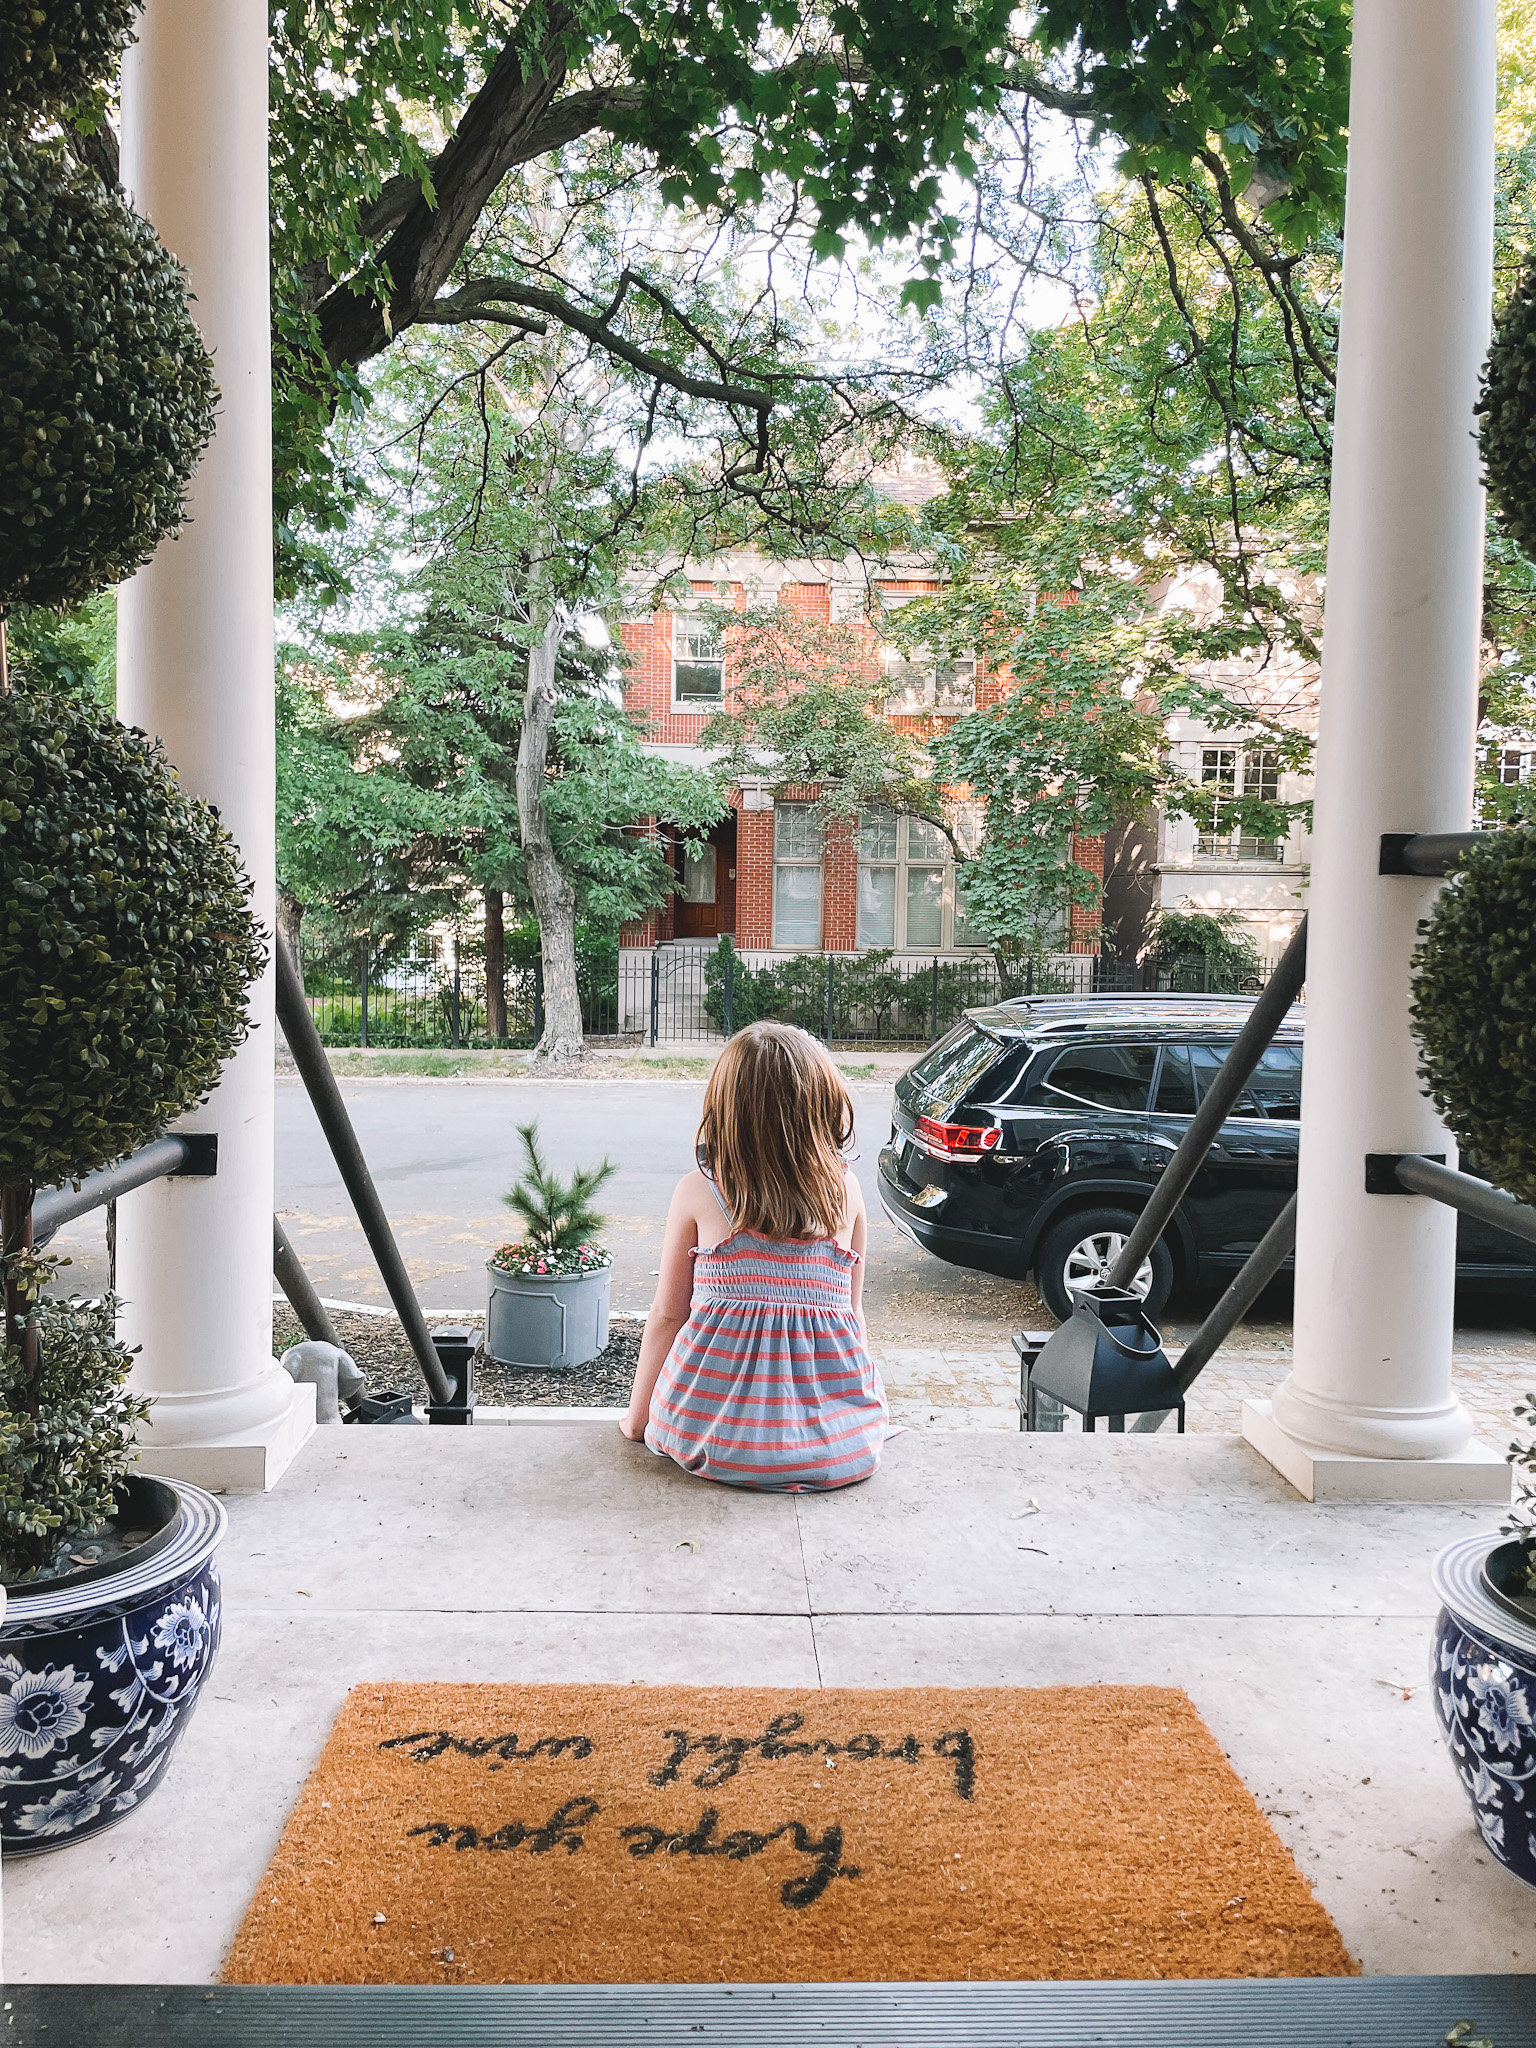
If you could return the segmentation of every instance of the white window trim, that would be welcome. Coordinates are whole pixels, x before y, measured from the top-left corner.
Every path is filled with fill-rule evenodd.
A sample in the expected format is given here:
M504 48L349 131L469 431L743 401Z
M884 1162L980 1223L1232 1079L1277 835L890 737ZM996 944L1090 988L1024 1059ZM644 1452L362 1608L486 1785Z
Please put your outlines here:
M939 944L911 944L907 937L908 874L912 868L930 868L941 864L940 856L910 854L908 828L914 821L905 816L897 816L897 851L894 859L868 858L859 851L856 862L855 933L859 952L885 949L857 939L858 905L858 875L868 867L895 871L894 934L890 949L899 954L959 953L969 955L988 949L985 939L958 940L955 935L957 867L953 851L946 845L942 858L943 873Z
M1193 857L1196 862L1221 867L1240 864L1245 868L1273 868L1286 865L1290 836L1288 832L1265 844L1275 848L1272 852L1259 853L1241 850L1245 837L1236 826L1221 834L1207 834L1195 825ZM1231 795L1240 796L1246 793L1250 755L1279 751L1258 736L1239 739L1203 740L1196 745L1194 766L1197 783L1204 787L1203 775L1206 753L1226 752L1235 754L1238 780ZM1285 772L1282 766L1277 769L1275 801L1282 800L1280 792ZM1225 842L1209 847L1202 843L1208 837Z
M887 715L944 718L963 716L976 708L979 664L974 653L957 655L946 666L956 670L969 666L971 685L968 703L939 705L934 701L937 687L937 667L927 647L915 647L909 657L891 643L882 641L879 650L882 674L888 676L894 663L899 662L919 671L923 679L924 697L919 704L897 706L887 703ZM888 592L877 587L875 593L881 615L888 617L915 601L933 594L928 592Z
M690 629L688 622L700 615L695 608L683 608L669 614L669 663L668 667L669 701L672 712L705 717L724 706L726 693L724 672L725 656L723 637L719 641L721 648L721 688L718 696L709 698L680 697L677 688L677 675L680 637Z
M809 811L812 807L806 803L774 804L771 913L772 945L774 950L780 952L811 954L821 952L825 933L825 891L824 846L820 847L815 857L790 856L781 859L778 850L778 814L780 810ZM778 895L777 878L780 867L814 869L817 876L817 933L813 943L800 943L780 939L778 925Z

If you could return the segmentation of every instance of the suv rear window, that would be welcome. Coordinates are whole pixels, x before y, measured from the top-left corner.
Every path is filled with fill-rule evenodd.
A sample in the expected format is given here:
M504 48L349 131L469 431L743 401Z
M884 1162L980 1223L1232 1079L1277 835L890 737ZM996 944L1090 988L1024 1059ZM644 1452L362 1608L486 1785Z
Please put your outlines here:
M1292 1121L1299 1119L1302 1060L1302 1047L1295 1043L1272 1044L1263 1055L1231 1114L1238 1118ZM1195 1044L1186 1049L1193 1063L1195 1087L1202 1098L1226 1057L1229 1046ZM1169 1084L1172 1061L1182 1049L1168 1048L1158 1094L1158 1107L1163 1110L1176 1108Z
M956 1104L979 1082L1004 1048L1000 1041L968 1022L942 1041L911 1069L904 1079L914 1099L927 1103L938 1101Z
M1155 1045L1081 1045L1070 1048L1055 1061L1032 1095L1043 1107L1065 1100L1090 1106L1131 1112L1147 1110L1156 1055Z

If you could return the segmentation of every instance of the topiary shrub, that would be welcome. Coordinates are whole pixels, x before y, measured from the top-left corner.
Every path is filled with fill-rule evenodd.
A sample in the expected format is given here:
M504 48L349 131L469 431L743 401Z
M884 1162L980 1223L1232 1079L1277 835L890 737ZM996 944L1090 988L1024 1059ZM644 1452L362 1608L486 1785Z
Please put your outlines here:
M111 77L118 67L140 0L42 0L0 0L0 118L7 121L70 108Z
M52 151L0 136L0 610L16 601L67 606L132 573L181 522L184 489L212 433L216 392L210 360L187 308L186 275L145 222L90 175L70 168Z
M1499 523L1528 556L1536 560L1536 267L1528 267L1499 317L1485 367L1477 413L1480 417L1479 444L1487 486Z
M116 1504L116 1491L137 1458L136 1429L151 1405L127 1388L133 1355L116 1339L114 1299L56 1301L42 1291L59 1259L24 1260L40 1341L35 1379L21 1380L22 1347L6 1349L0 1368L0 1579L7 1585L23 1583L51 1560L61 1545L109 1518Z
M50 1301L45 1291L57 1262L31 1253L29 1215L35 1187L79 1178L138 1147L211 1090L223 1062L247 1035L244 992L266 957L236 850L210 807L184 793L153 743L82 699L0 696L0 1118L0 1213L4 1216L6 1342L0 1348L0 1577L17 1584L48 1563L60 1544L110 1513L144 1407L125 1387L130 1358L112 1334L115 1302Z
M1421 939L1413 958L1413 1027L1421 1049L1420 1073L1427 1090L1465 1151L1500 1185L1526 1202L1536 1202L1536 828L1516 827L1503 832L1468 856L1464 868L1447 883L1430 917L1420 925Z
M265 962L265 940L248 907L250 888L232 841L210 806L184 793L155 743L83 700L0 697L0 947L0 1182L34 1187L77 1179L144 1143L213 1089L222 1064L246 1037L245 990Z

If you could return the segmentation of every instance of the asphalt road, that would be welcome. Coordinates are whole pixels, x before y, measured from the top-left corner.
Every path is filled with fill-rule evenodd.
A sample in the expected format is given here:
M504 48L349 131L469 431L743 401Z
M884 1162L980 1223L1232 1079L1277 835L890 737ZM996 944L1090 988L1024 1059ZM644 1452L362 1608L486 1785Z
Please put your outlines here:
M500 1198L519 1170L518 1124L536 1118L548 1158L560 1172L610 1156L618 1169L600 1198L615 1261L614 1308L643 1311L651 1299L669 1195L691 1163L703 1081L624 1077L572 1080L345 1080L342 1093L424 1307L431 1311L475 1311L485 1304L485 1259L516 1227ZM889 1128L890 1082L849 1082L856 1109L859 1174L871 1216L866 1301L874 1341L950 1350L1002 1349L1014 1329L1048 1323L1033 1289L947 1266L909 1243L885 1220L876 1191L877 1154ZM387 1298L302 1086L293 1076L277 1082L277 1196L289 1236L325 1298L384 1306ZM73 1260L64 1284L88 1294L107 1284L100 1216L62 1230L51 1248ZM1501 1346L1516 1332L1527 1350L1526 1311L1507 1300L1462 1297L1457 1318L1462 1336L1484 1329ZM1243 1334L1246 1344L1289 1344L1289 1299L1283 1284L1272 1290ZM1176 1299L1164 1323L1171 1337L1182 1342L1199 1320L1205 1297Z
M690 1168L703 1082L624 1078L609 1080L373 1080L343 1082L343 1093L374 1178L425 1308L462 1311L484 1307L486 1258L515 1232L515 1219L499 1201L520 1167L517 1124L537 1118L545 1152L559 1172L609 1156L618 1170L599 1197L615 1262L613 1306L643 1310L650 1302L672 1187ZM876 1192L876 1155L889 1129L889 1082L853 1083L860 1175L871 1215L866 1298L872 1335L881 1341L959 1348L993 1347L1040 1312L1034 1290L951 1268L921 1252L885 1221ZM288 1233L320 1293L329 1299L384 1305L388 1300L300 1082L281 1075L277 1085L277 1199ZM67 1284L86 1293L106 1284L100 1219L84 1219L60 1234L53 1248L72 1257Z

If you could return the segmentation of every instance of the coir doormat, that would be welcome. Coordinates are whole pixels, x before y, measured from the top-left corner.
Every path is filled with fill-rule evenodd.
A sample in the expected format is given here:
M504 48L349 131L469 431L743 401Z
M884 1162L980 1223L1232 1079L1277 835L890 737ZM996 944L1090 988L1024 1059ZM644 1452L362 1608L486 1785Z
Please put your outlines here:
M357 1687L347 1700L232 1948L225 1981L273 1983L774 1981L1347 1975L1357 1970L1336 1930L1183 1692L1153 1688L833 1690L406 1684Z

